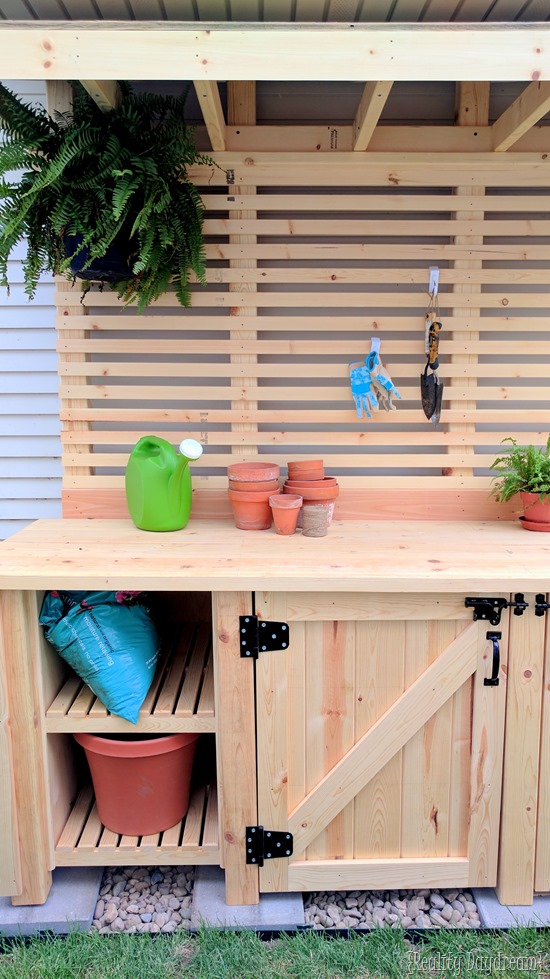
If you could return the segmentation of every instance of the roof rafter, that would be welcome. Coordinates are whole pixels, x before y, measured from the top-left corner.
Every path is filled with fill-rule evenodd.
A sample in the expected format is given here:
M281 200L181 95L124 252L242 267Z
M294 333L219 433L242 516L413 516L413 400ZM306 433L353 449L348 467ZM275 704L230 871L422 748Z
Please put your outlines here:
M122 98L122 92L117 82L113 80L80 80L80 83L97 104L102 111L107 111L116 108L120 105Z
M215 151L223 151L226 147L226 125L217 82L204 80L193 82L212 148Z
M353 150L358 151L366 150L379 120L393 84L391 81L372 81L366 83L353 125Z
M546 114L550 111L550 82L533 81L524 91L502 114L495 122L492 127L493 137L493 149L499 153L505 151L516 142Z
M70 79L84 76L108 79L172 80L262 80L407 81L514 80L539 81L550 77L547 54L550 23L416 24L309 24L210 24L153 22L0 21L0 58L3 79L19 79L23 68L27 79Z

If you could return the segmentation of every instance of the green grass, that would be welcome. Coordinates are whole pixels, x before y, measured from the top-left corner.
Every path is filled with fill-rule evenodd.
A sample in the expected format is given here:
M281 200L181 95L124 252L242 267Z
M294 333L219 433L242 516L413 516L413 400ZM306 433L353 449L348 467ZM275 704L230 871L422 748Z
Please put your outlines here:
M491 975L499 979L536 979L550 976L550 932L519 928L508 932L483 934L473 931L433 931L417 944L411 944L400 930L378 929L365 936L353 935L348 939L332 939L319 933L305 932L264 943L252 932L223 932L205 929L195 937L180 933L168 936L72 934L65 939L46 937L12 943L0 940L0 979L344 979L404 979L408 976L432 979L453 979Z

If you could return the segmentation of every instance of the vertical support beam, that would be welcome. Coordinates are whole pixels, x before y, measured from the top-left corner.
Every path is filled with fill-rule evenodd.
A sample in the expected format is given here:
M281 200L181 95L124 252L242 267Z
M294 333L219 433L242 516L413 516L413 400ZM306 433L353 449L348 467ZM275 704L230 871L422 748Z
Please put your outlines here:
M534 888L537 809L537 792L538 788L545 622L544 617L536 617L533 612L535 596L527 593L528 612L521 617L511 616L506 711L499 865L497 896L502 904L532 905Z
M11 621L4 606L4 594L0 594L0 824L1 828L0 841L0 896L10 896L18 894L22 888L21 870L20 863L15 781L16 759L14 755L12 728L13 706L10 701L8 682L8 674L13 677L13 639L9 631Z
M228 125L254 126L256 122L256 83L252 81L228 81ZM257 330L252 328L252 318L257 315L257 307L231 307L230 316L237 316L243 320L242 327L250 320L250 327L231 330L230 336L232 341L257 340ZM257 402L236 398L232 403L232 410L251 411L257 409ZM236 269L253 269L257 267L257 261L253 259L231 259L230 267ZM229 284L229 291L248 292L257 292L257 283L241 283L237 281ZM230 243L241 244L257 244L257 235L229 235ZM231 212L231 219L251 220L256 218L257 211L248 209ZM228 187L228 193L238 195L253 195L257 192L255 186ZM253 354L235 354L231 356L231 363L256 363L257 357ZM234 455L250 458L251 454L256 454L253 447L234 445L232 451ZM257 425L253 423L232 423L232 432L248 431L257 431ZM234 376L231 380L231 386L238 387L242 386L242 379Z
M545 662L543 684L541 732L537 816L536 847L535 878L535 890L539 892L546 892L550 890L550 627L548 619L548 612L542 618L545 623ZM548 601L547 594L544 601Z
M43 703L35 596L33 592L5 591L0 594L0 628L5 672L4 681L8 689L13 767L12 775L17 815L20 870L17 895L11 898L14 905L42 904L46 901L51 885L51 871L54 865L53 841L52 837Z
M46 85L47 111L53 116L56 112L69 113L72 107L72 93L70 85L63 81L47 81ZM87 399L65 399L62 387L60 394L61 406L62 433L77 430L83 431L89 429L89 423L64 417L66 412L70 414L71 410L90 407ZM66 280L59 279L56 283L56 297L61 293L75 292L75 307L62 307L62 316L71 315L81 317L86 316L86 308L78 302L78 288ZM63 490L67 490L84 471L80 468L64 466ZM73 363L88 359L88 355L68 353L59 350L60 363ZM87 339L87 331L82 328L63 332L63 339ZM71 386L87 385L87 379L84 375L68 379ZM75 444L69 448L73 454L88 451L88 446ZM91 474L93 470L89 467L86 474ZM65 453L65 446L63 442L63 456Z
M488 126L490 82L458 82L457 87L457 126ZM452 340L468 341L472 353L451 355L451 363L465 366L464 375L458 377L454 383L464 387L476 388L477 378L468 376L467 365L477 363L476 345L479 339L479 331L452 331ZM446 470L446 474L462 476L472 475L475 462L473 447L461 446L464 455L471 455L471 465L466 468ZM473 210L473 204L472 209L457 211L455 217L457 221L463 220L482 221L484 214L484 210ZM485 196L485 188L458 186L454 191L464 197L476 198ZM478 235L455 235L454 243L466 246L483 244L483 237ZM480 269L483 263L477 259L457 259L453 264L456 269ZM452 390L449 409L474 412L476 408L476 401L452 401ZM449 430L472 434L475 430L475 422L459 422L449 424ZM466 294L478 291L479 287L468 283L459 283L454 286L454 292ZM477 308L469 308L469 316L473 322L481 316L481 310ZM454 382L451 378L451 389ZM443 334L443 350L445 334Z
M240 658L239 616L251 612L251 595L245 592L227 592L213 594L213 633L217 742L217 754L221 839L226 878L226 904L231 905L257 904L259 900L258 867L245 864L245 826L257 824L257 794L254 661Z

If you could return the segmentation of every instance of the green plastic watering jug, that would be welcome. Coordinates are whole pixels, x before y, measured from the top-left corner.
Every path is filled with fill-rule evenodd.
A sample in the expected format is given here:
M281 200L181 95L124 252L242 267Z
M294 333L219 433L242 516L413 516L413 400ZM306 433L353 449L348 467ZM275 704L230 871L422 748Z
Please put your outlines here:
M198 459L202 453L202 446L195 439L183 439L177 452L172 445L162 438L153 435L141 438L132 451L126 468L125 481L126 496L130 514L135 524L139 529L158 532L179 530L186 526L190 513L192 499L191 476L189 462Z

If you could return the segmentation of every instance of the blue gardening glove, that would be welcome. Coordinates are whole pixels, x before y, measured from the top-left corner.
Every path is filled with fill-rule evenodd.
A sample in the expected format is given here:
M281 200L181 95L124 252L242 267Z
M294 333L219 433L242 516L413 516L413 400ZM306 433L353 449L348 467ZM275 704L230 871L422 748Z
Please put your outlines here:
M376 412L379 407L378 400L373 389L373 381L370 370L366 364L361 366L354 366L352 363L350 371L350 380L352 393L355 403L358 417L363 418L363 407L368 418L372 417L369 408Z
M393 383L386 369L382 364L377 350L373 350L366 356L366 366L372 377L372 384L380 399L381 406L386 410L395 410L395 406L393 403L393 396L401 400L401 395Z

